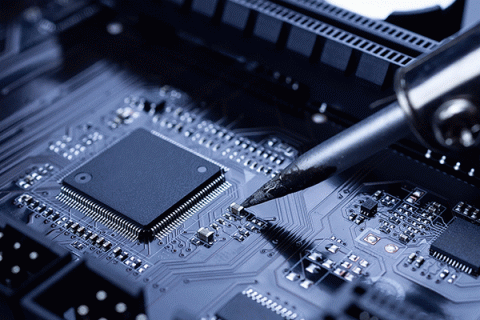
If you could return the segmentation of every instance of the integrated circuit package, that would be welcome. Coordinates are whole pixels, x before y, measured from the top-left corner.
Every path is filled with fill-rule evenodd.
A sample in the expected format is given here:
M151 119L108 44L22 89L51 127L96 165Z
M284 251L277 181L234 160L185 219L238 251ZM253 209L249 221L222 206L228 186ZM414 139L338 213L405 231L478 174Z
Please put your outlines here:
M149 241L156 236L160 237L190 216L192 210L220 187L224 182L224 173L223 168L206 159L155 135L143 129L138 129L65 177L62 182L62 190L58 197L59 200L71 206L114 229L133 240Z
M469 274L479 274L480 268L480 252L478 249L478 244L480 240L480 227L469 222L461 218L456 218L449 226L432 244L430 248L430 254L434 257L462 270L463 271Z
M222 320L233 320L254 319L275 320L279 320L284 319L282 316L266 308L260 304L240 292L230 300L220 309L216 313L217 317Z

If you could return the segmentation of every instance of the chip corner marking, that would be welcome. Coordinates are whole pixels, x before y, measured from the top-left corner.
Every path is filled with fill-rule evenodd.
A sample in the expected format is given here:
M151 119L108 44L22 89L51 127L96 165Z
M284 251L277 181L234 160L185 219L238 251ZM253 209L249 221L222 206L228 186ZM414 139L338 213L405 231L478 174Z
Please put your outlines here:
M193 150L169 138L154 130L148 131L153 135L170 143L188 152L205 160L221 168L223 174L224 173L230 170L229 169L229 168L220 163L209 158L204 155Z

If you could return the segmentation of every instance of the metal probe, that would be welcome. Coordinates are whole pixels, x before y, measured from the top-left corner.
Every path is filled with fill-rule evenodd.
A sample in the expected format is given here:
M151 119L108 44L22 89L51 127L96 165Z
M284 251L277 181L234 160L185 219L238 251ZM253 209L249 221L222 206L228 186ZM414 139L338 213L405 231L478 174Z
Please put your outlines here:
M395 87L398 101L393 103L318 145L301 156L245 200L241 205L246 208L299 191L319 183L336 173L343 171L362 161L407 135L412 130L421 141L435 149L444 151L464 149L478 144L480 133L480 24L396 72Z
M307 188L323 181L335 173L343 171L369 157L377 151L387 147L409 132L407 116L396 102L318 145L302 155L279 174L265 184L241 204L245 208Z

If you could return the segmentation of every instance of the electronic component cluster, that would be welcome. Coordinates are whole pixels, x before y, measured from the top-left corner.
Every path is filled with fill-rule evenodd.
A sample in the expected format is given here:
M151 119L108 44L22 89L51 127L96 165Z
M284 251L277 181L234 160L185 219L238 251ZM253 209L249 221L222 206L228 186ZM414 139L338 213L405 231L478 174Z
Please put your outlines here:
M392 80L395 70L436 47L440 43L384 21L374 21L322 1L279 0L105 1L73 1L43 1L7 24L0 20L0 106L0 316L8 320L150 319L201 320L337 320L366 319L463 320L480 318L480 257L477 245L480 232L480 200L476 173L478 153L464 159L426 149L409 137L352 168L306 190L247 209L238 204L310 148L382 107L393 93Z

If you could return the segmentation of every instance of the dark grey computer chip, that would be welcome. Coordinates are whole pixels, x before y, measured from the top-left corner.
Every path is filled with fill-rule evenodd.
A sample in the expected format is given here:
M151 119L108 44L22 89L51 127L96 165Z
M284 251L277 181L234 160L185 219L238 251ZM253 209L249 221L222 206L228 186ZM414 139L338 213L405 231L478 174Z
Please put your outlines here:
M258 319L267 320L281 320L285 318L282 316L267 308L260 303L253 300L242 293L238 293L221 308L216 312L217 318L223 320L242 320L249 319L254 320Z
M480 252L478 249L478 244L480 241L480 226L475 225L470 222L460 218L456 218L448 227L432 244L430 248L430 254L434 257L447 263L469 274L478 275L480 270Z
M187 212L221 186L224 181L223 171L221 167L187 150L142 129L137 129L125 138L100 154L64 178L61 192L58 199L76 208L97 220L133 239L148 240L163 234L185 220Z

